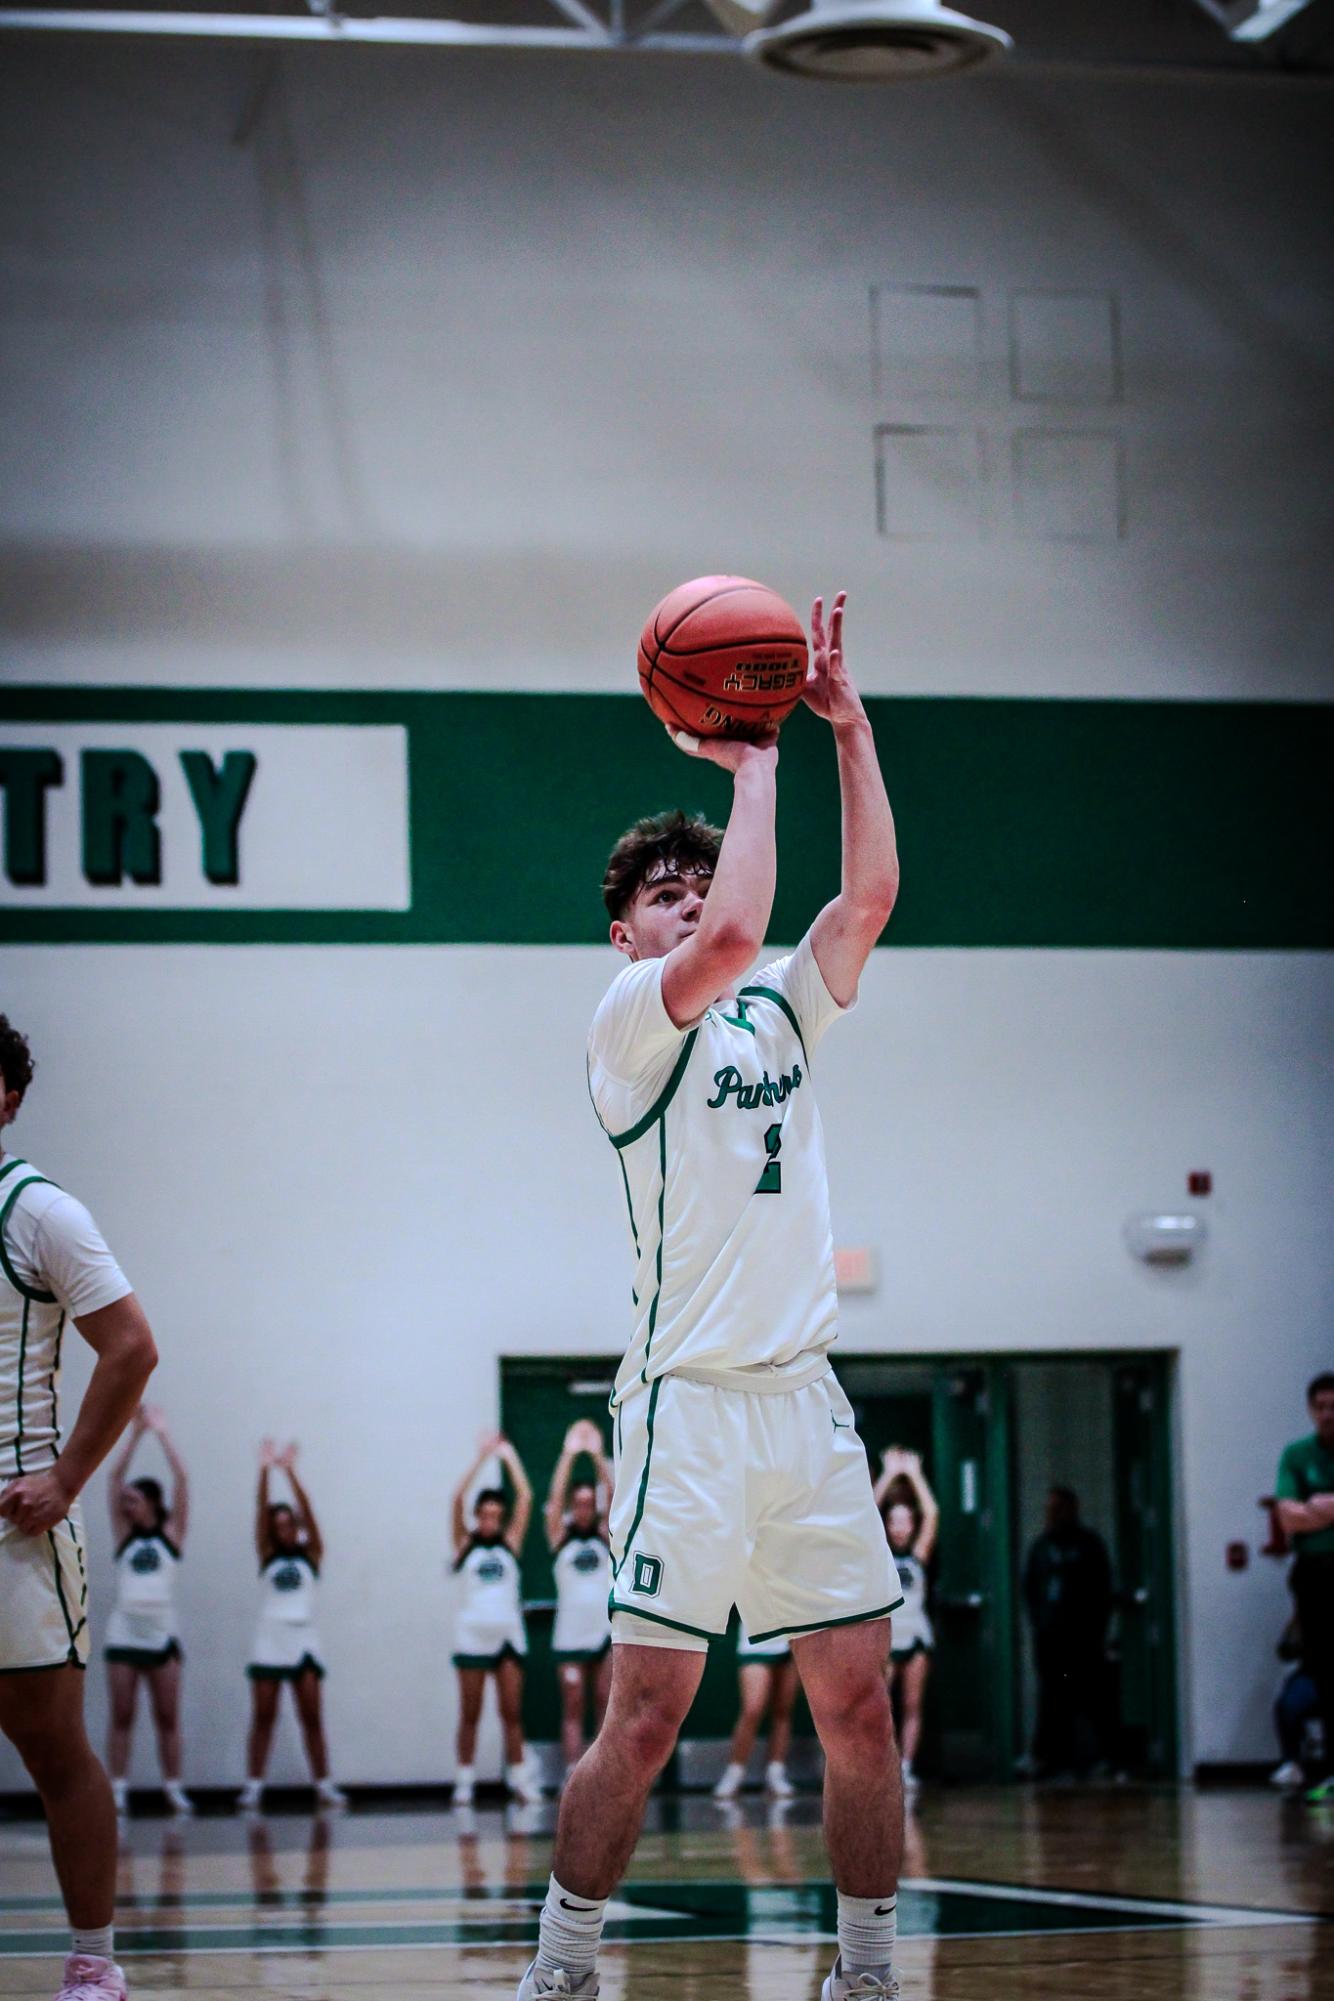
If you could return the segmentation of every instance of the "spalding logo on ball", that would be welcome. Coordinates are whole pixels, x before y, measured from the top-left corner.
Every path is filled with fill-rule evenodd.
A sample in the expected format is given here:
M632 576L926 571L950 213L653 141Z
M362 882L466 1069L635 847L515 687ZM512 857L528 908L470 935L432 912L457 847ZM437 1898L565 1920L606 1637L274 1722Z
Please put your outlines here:
M772 734L800 702L807 674L807 642L804 627L791 607L766 585L745 578L723 575L702 577L680 585L660 601L643 628L637 653L640 686L655 715L671 729L700 737L754 739Z

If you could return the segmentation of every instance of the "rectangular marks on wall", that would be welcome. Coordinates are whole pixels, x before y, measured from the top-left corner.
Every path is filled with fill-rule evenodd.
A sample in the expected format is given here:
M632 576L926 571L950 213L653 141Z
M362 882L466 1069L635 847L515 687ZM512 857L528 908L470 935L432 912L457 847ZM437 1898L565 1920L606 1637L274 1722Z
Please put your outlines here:
M998 298L975 286L881 283L871 286L871 372L877 419L873 430L877 524L880 535L897 540L969 538L997 534L1031 541L1116 544L1127 535L1127 468L1124 436L1110 415L1124 398L1120 303L1114 291L1028 288Z

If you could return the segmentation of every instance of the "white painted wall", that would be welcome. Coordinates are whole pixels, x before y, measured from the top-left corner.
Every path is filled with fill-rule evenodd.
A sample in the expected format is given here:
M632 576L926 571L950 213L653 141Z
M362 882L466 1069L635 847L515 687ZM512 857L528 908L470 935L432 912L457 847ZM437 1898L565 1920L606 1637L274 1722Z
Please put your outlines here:
M724 64L337 52L285 57L255 144L230 142L254 69L239 50L52 49L10 48L0 79L0 162L23 196L0 207L0 341L9 397L0 443L4 675L57 682L622 688L644 609L679 576L721 566L762 573L797 598L846 582L855 662L872 690L1310 699L1329 694L1328 482L1312 451L1329 408L1325 95L1302 87L1032 73L904 95L806 90ZM185 1585L191 1778L238 1776L254 1583L249 1547L252 1442L269 1428L300 1434L331 1547L325 1610L336 1763L353 1780L445 1775L452 1713L442 1556L449 1480L494 1407L499 1353L616 1347L628 1277L614 1174L583 1097L582 1036L609 966L596 951L7 950L2 1004L32 1032L43 1067L17 1140L91 1202L144 1294L165 1349L159 1386L194 1466L199 1503ZM879 958L860 1014L820 1061L840 1237L880 1248L882 1293L848 1304L849 1348L1179 1347L1189 1754L1200 1759L1263 1756L1282 1579L1269 1567L1225 1573L1223 1543L1249 1535L1308 1374L1329 1360L1330 977L1312 957L941 952ZM1029 286L1115 288L1125 333L1126 401L1095 416L1125 440L1128 539L1104 547L1023 542L998 488L985 535L906 544L876 534L871 429L885 418L977 424L997 466L1021 422L1006 381L1006 295ZM868 287L923 282L981 287L985 376L966 408L903 404L871 392ZM1192 1165L1218 1177L1201 1270L1155 1277L1129 1263L1119 1233L1129 1211L1176 1199ZM107 1535L93 1495L94 1614L105 1612Z
M1329 545L1331 499L1320 442L1333 403L1325 196L1332 173L1327 91L1229 79L1089 77L1026 68L919 92L824 91L720 61L331 50L284 53L254 143L231 140L263 61L235 48L9 46L0 85L0 155L23 194L0 216L0 321L10 405L0 437L0 528L11 543L8 671L59 680L626 687L645 612L679 578L720 567L765 575L800 602L845 583L867 685L903 691L1309 697L1327 689L1332 619L1318 553ZM1120 431L1128 463L1128 540L1108 545L1029 543L1016 535L1006 488L1011 432L1034 423ZM1008 382L1007 295L1031 287L1114 289L1122 311L1126 399L1117 407L1014 403ZM981 427L994 474L985 534L889 543L876 534L871 430L883 419ZM983 296L983 388L954 404L871 393L869 287L876 283L976 285Z
M495 1419L498 1354L614 1351L624 1329L629 1260L615 1165L587 1105L581 1060L586 1023L613 962L597 950L65 950L6 953L5 1007L34 1030L41 1068L14 1144L87 1198L143 1294L165 1354L155 1391L178 1425L196 1480L196 1523L184 1579L191 1776L219 1783L240 1773L244 1662L256 1595L250 1541L253 1443L268 1430L301 1437L329 1545L324 1615L336 1764L351 1779L444 1777L451 1765L452 1697L443 1555L448 1489L480 1429ZM876 957L857 1016L826 1040L817 1063L839 1239L876 1245L884 1274L879 1295L847 1302L843 1338L848 1349L1180 1348L1189 1746L1197 1759L1263 1756L1283 1579L1273 1566L1225 1572L1224 1542L1261 1537L1255 1499L1271 1483L1278 1447L1301 1426L1303 1383L1328 1357L1330 1301L1321 1200L1333 1166L1329 1084L1313 1056L1330 1027L1327 971L1308 957L909 952ZM1119 1235L1127 1213L1178 1196L1188 1167L1212 1168L1211 1241L1198 1271L1155 1275L1131 1262ZM99 1485L90 1507L96 1621L107 1608L108 1546Z

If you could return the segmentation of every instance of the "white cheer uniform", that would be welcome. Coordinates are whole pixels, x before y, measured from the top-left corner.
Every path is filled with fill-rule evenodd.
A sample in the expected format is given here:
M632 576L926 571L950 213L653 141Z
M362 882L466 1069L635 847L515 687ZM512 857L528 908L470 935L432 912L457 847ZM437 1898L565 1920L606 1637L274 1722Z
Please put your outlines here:
M903 1605L893 1616L891 1644L894 1660L906 1660L919 1651L931 1651L934 1646L934 1632L926 1607L927 1579L924 1567L913 1554L896 1555L895 1561L904 1597Z
M292 1680L312 1668L322 1677L326 1670L314 1618L318 1587L318 1569L306 1550L298 1549L273 1555L261 1566L261 1608L246 1672L253 1679Z
M157 1667L181 1654L174 1598L175 1575L181 1555L169 1538L159 1531L133 1530L122 1542L115 1554L116 1600L107 1622L103 1655L107 1660L145 1668Z
M635 1257L634 1332L615 1387L617 1478L610 1526L614 1568L612 1611L635 1619L616 1636L641 1638L640 1620L675 1636L660 1643L697 1647L725 1631L734 1602L754 1641L885 1616L898 1606L898 1586L851 1410L828 1365L837 1313L826 1169L810 1062L824 1030L842 1011L825 986L808 935L791 955L768 964L741 988L734 1013L715 1006L687 1031L675 1027L662 1000L663 959L635 962L621 971L595 1014L588 1045L589 1087L597 1114L620 1159Z
M553 1653L558 1662L585 1662L599 1660L611 1644L611 1623L608 1606L611 1583L611 1556L606 1540L597 1530L584 1535L572 1530L567 1533L552 1560L558 1604L553 1634Z
M455 1623L453 1662L458 1667L495 1667L507 1656L523 1659L527 1652L527 1639L521 1601L519 1563L504 1539L486 1540L473 1536L454 1566L461 1588L460 1609Z
M85 1208L22 1159L0 1155L0 1491L19 1475L44 1471L57 1461L61 1439L58 1405L61 1351L67 1319L85 1317L126 1296L132 1290ZM88 1657L87 1584L81 1514L75 1503L64 1520L37 1536L24 1535L10 1520L0 1517L0 1673L72 1663L85 1666Z

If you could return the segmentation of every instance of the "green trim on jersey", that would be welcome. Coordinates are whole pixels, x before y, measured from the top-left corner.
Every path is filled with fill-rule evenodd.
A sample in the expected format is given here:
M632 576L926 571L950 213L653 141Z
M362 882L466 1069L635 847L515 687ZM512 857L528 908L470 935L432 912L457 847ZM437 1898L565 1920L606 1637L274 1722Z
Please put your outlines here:
M16 1402L16 1427L14 1443L16 1475L22 1477L23 1414L25 1369L31 1301L25 1297L23 1303L18 1358Z
M827 1620L820 1620L807 1625L787 1626L767 1632L749 1635L753 1644L782 1636L800 1635L860 1623L865 1623L888 1617L905 1603L901 1594L898 1599L884 1607L860 1613Z
M643 1517L654 1439L655 1414L663 1377L654 1378L650 1391L646 1423L647 1439L645 1457L632 1525L624 1543L621 1559L613 1565L613 1583L618 1578Z
M636 1257L639 1253L639 1238L626 1166L622 1152L618 1150L616 1155L622 1174Z
M7 1176L18 1168L29 1164L21 1157L14 1156L10 1158L7 1164L0 1168L0 1181L4 1180Z
M809 1059L798 1019L788 1000L778 991L762 985L753 985L740 989L739 998L754 997L766 998L776 1004L788 1019L800 1043L803 1057L809 1064Z
M47 1530L47 1539L51 1549L58 1597L67 1630L72 1655L75 1651L78 1635L86 1624L86 1617L81 1617L77 1629L73 1624L65 1595L59 1552L52 1530Z
M609 1613L619 1611L633 1617L644 1619L671 1629L709 1640L722 1638L724 1634L700 1628L640 1608L623 1604L612 1597L609 1601Z
M16 1291L27 1300L45 1304L56 1304L56 1297L54 1293L28 1287L20 1280L11 1263L5 1243L5 1231L10 1214L21 1194L34 1185L57 1185L41 1174L32 1174L28 1179L19 1183L9 1194L0 1215L0 1266Z
M656 1253L655 1294L650 1304L644 1362L641 1372L641 1382L647 1384L647 1363L650 1358L662 1288L663 1259L665 1235L666 1144L665 1114L658 1120L660 1187L658 1205L658 1220L659 1240Z
M621 1135L608 1134L614 1147L621 1149L643 1137L664 1114L680 1083L699 1033L698 1026L687 1035L674 1066L659 1097L633 1126Z

